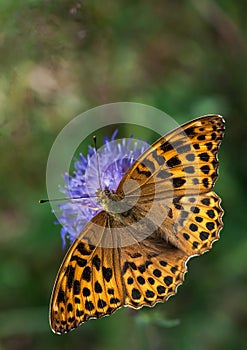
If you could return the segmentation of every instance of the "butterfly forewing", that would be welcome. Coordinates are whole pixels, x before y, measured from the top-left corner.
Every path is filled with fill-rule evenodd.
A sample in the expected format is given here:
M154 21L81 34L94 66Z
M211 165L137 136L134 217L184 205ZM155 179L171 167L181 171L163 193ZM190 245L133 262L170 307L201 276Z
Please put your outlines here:
M149 197L154 196L153 190L154 188L153 184L155 181L156 200L163 200L167 197L172 196L203 192L207 192L211 189L217 178L218 161L217 156L218 150L223 137L224 129L224 122L223 118L217 115L208 115L194 120L176 129L158 140L149 148L137 160L125 175L120 183L117 191L121 192L125 182L131 179L137 181L142 190L140 200L145 200ZM125 194L134 194L134 189Z
M219 231L223 225L221 218L223 214L219 197L211 190L217 178L218 161L217 156L224 130L224 119L217 115L209 115L194 120L176 129L160 139L144 152L130 168L121 181L116 192L119 197L124 193L127 200L137 198L135 205L128 211L116 214L104 211L95 216L82 231L67 253L57 276L50 304L50 324L54 332L59 333L67 332L91 318L97 318L110 314L123 305L139 308L144 305L151 306L160 301L164 301L171 295L175 294L178 286L183 282L187 260L192 256L201 254L211 248L213 242L219 238ZM151 208L155 208L151 217L142 222ZM121 235L116 235L115 228L121 228ZM159 227L155 226L159 220Z

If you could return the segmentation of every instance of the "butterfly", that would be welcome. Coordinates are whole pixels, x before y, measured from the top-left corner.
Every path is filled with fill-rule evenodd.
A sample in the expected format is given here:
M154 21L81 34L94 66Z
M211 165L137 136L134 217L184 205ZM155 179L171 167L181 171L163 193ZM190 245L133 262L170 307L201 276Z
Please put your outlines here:
M50 326L54 332L60 334L68 332L90 319L112 314L115 310L123 306L127 306L137 309L143 306L153 306L158 302L164 302L177 291L177 287L183 283L187 262L191 257L202 254L210 249L213 242L219 239L219 233L223 225L222 220L223 210L220 205L220 199L212 190L218 175L218 152L224 133L224 119L218 115L206 115L182 125L159 139L142 154L127 171L120 182L115 193L106 188L96 191L97 197L104 209L92 218L76 239L68 251L58 272L50 301Z

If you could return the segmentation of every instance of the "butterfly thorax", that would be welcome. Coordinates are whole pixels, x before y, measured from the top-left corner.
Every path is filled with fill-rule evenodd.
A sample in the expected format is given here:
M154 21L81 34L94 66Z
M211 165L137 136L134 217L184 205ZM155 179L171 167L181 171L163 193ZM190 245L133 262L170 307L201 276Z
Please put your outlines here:
M126 203L122 203L125 201L122 201L124 197L123 195L120 195L111 190L110 190L107 188L103 189L105 190L98 189L95 193L99 202L105 211L116 212L121 212L125 211L125 209Z

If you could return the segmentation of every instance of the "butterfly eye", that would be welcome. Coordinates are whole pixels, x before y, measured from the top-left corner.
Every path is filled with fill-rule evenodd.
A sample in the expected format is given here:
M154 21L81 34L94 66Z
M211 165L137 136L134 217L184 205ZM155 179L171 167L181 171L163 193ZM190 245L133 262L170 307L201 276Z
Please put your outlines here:
M110 191L107 187L106 187L104 191L107 196L109 196L111 192Z

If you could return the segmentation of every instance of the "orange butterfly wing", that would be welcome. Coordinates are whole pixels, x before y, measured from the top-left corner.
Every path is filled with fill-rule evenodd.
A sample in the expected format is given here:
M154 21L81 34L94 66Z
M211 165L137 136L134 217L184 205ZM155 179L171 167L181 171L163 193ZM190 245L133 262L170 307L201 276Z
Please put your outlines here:
M144 305L153 306L156 302L166 300L169 296L176 293L177 286L183 282L187 261L191 256L200 254L210 249L213 242L219 238L219 232L222 226L221 218L223 213L218 196L212 191L217 175L218 164L217 155L224 131L224 119L217 115L209 115L192 121L164 136L146 150L127 172L118 186L117 195L122 196L123 192L127 199L138 199L132 209L127 212L117 215L103 211L96 215L83 230L66 254L57 276L50 303L50 325L54 332L59 333L67 332L91 318L98 318L113 312L123 304L138 308ZM141 218L145 218L154 201L159 206L151 218L143 221L141 228L146 236L139 238L140 230L133 226ZM131 242L128 246L121 235L115 235L115 228L121 227L128 236ZM159 227L153 227L153 221L160 220L160 215L161 219Z

